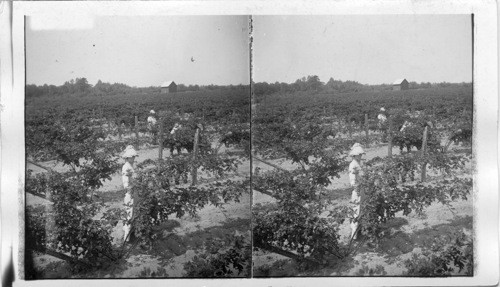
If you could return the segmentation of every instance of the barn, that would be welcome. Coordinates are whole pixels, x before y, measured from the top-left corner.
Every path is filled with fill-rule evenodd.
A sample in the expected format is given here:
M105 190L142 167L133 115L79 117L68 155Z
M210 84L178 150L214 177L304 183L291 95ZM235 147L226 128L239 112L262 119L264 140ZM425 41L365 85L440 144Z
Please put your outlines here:
M164 94L169 93L173 93L177 92L177 84L173 81L165 81L161 86L161 93Z
M394 81L392 85L392 89L395 90L399 91L400 90L408 90L409 88L409 82L405 79L399 79L395 81Z

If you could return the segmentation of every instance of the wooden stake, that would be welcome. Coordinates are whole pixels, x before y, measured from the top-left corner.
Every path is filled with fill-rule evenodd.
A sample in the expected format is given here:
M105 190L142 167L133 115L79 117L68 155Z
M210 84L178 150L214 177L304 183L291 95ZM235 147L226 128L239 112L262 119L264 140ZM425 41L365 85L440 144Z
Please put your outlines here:
M347 120L348 124L348 128L349 138L352 138L352 121L351 123L350 119Z
M159 163L158 167L158 171L160 171L160 164L162 160L163 156L163 123L162 118L159 118L159 129L158 144L159 146L158 151Z
M387 123L389 124L387 137L388 143L388 156L389 158L392 157L392 128L393 122L392 124L392 119L390 116L388 119L389 122Z
M138 116L135 116L135 124L134 128L136 139L136 148L138 148L139 137L138 126Z
M421 156L424 157L426 152L427 142L427 137L428 127L426 126L424 130L423 137L423 139L421 151ZM424 182L425 182L426 178L426 168L427 164L424 160L421 173L421 181Z
M195 134L194 139L193 150L192 165L192 169L191 173L192 177L192 181L191 185L193 186L197 185L197 169L198 167L196 162L199 145L199 128L197 128Z
M365 112L365 127L366 141L366 145L368 148L369 142L369 129L368 116Z
M123 139L122 138L122 134L121 123L118 123L117 127L118 131L119 140Z

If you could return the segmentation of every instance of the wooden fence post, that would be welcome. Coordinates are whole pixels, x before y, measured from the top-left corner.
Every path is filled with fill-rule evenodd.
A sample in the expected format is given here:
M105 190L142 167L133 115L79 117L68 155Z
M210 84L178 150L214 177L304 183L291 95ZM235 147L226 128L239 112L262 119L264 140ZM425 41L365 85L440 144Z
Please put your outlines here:
M388 119L388 130L387 134L388 146L388 156L389 158L392 157L392 128L393 122L392 124L392 119L390 116Z
M347 118L348 128L349 138L352 138L352 123L349 118L348 120Z
M192 165L191 176L192 174L192 181L191 186L193 186L197 185L197 169L198 167L196 163L198 150L199 146L199 128L197 128L195 133L194 140L193 148Z
M421 151L421 156L424 157L426 152L427 142L427 137L428 127L426 126L424 130L423 137L423 139ZM424 182L426 181L426 168L427 164L426 161L424 161L422 166L421 177L421 181Z
M119 140L123 139L122 138L122 132L121 123L118 123L117 125Z
M369 143L369 129L368 116L365 112L365 126L366 142L366 147L368 147Z
M161 171L160 166L163 156L163 123L162 118L159 118L159 128L158 145L159 145L158 150L159 163L158 166L158 171Z
M135 124L134 128L136 139L136 143L137 149L139 144L139 139L138 124L138 116L135 116Z

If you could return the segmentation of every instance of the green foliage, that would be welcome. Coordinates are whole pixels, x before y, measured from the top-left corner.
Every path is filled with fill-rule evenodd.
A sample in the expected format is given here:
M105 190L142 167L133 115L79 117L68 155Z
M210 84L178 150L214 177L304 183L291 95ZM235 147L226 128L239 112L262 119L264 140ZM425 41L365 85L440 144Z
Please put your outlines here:
M404 263L407 270L404 275L413 276L424 276L435 277L457 275L473 276L473 246L471 237L462 232L457 234L454 240L440 238L436 238L429 249L423 250L421 254L413 254L412 258L405 261Z
M365 265L361 265L363 266L358 270L356 272L354 276L382 276L387 275L387 273L382 265L376 265L375 268L371 268Z
M440 164L446 167L442 169L444 173L442 178L429 182L416 182L414 178L421 165L420 159L411 154L406 154L395 156L383 160L377 159L371 162L367 162L358 187L362 197L361 208L361 215L356 220L360 222L361 233L372 240L376 240L381 234L379 234L381 224L394 217L397 212L403 211L403 215L409 215L412 211L422 215L423 209L436 201L444 205L449 205L454 201L459 199L466 200L472 189L472 179L458 177L454 173L463 169L466 162L463 158L458 158L454 155L452 159L447 159L447 154L441 153L439 158L445 160ZM434 154L429 154L427 158L432 158Z
M143 270L140 271L139 276L143 278L156 278L154 277L163 278L169 277L167 272L166 269L162 268L157 268L156 271L154 271L150 268L148 267L144 267Z
M353 255L366 240L377 242L383 235L382 224L395 217L396 213L402 211L405 216L413 212L422 213L425 208L436 201L446 205L458 199L466 199L472 188L472 179L457 177L456 172L462 172L470 156L444 153L433 131L429 133L429 149L425 156L411 153L396 155L391 158L375 158L367 163L359 187L362 196L361 215L355 219L353 210L349 206L329 200L324 188L347 167L346 154L353 141L336 137L332 139L337 133L345 133L342 127L335 131L313 112L301 108L294 110L286 106L282 109L269 110L267 106L258 111L253 121L253 129L255 136L253 140L255 152L267 157L282 157L295 163L290 170L278 169L254 175L252 181L253 189L273 196L276 201L261 208L253 209L254 227L253 225L254 246L293 257L298 256L303 259L320 263L328 261L330 257L343 258ZM364 240L357 242L341 242L339 233L340 227L348 219L360 222L360 231L363 235ZM434 118L424 116L415 118L405 117L402 113L399 121L414 120L415 130L410 129L402 136L414 143L421 139L424 125ZM429 183L416 182L416 178L420 173L424 163L441 175L439 179Z
M187 273L187 277L209 278L232 277L249 277L251 273L251 266L250 262L251 256L251 247L249 237L234 235L224 240L218 240L216 239L205 243L205 253L196 255L191 261L184 264L184 268Z
M137 171L137 177L132 188L132 195L134 199L134 214L133 218L129 219L129 224L133 225L135 236L139 238L142 242L150 244L157 236L157 227L168 220L169 215L175 214L179 218L186 214L196 216L198 210L209 204L219 207L228 202L233 201L238 201L242 194L248 192L246 185L240 182L228 180L211 182L203 185L183 187L170 185L172 165L172 161L166 161L161 163L157 163L161 169L145 167Z

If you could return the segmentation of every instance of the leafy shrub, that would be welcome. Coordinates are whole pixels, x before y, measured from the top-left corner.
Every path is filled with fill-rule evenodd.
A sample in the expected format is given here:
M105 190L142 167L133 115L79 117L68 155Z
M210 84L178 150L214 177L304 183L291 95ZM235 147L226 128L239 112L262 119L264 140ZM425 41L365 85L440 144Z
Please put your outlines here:
M250 240L242 236L233 236L229 243L224 241L216 240L205 243L205 253L197 255L190 261L184 264L184 268L186 271L188 277L215 278L213 277L249 277L251 273L251 266L250 262L251 256L251 251Z
M404 263L407 270L404 275L415 276L430 276L428 277L459 275L473 276L473 246L471 237L462 232L456 235L456 238L450 242L448 239L437 238L433 243L430 249L426 249L420 254L413 254L412 258L405 261Z

